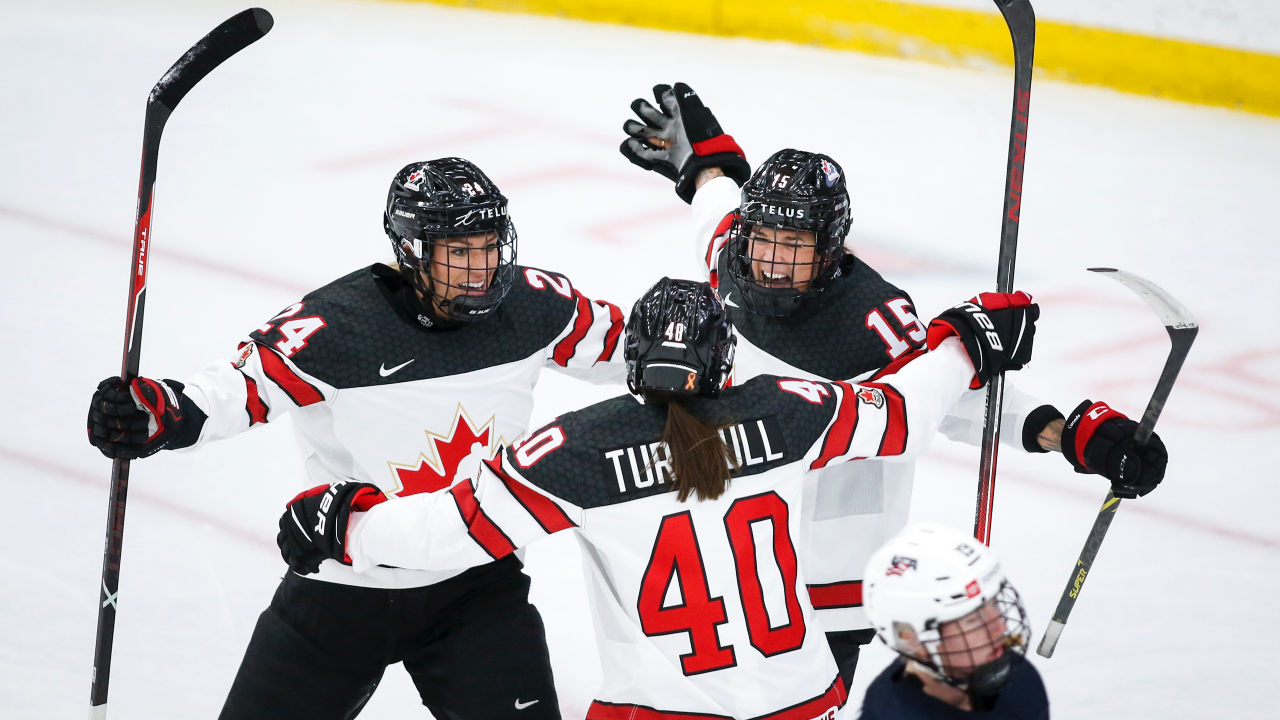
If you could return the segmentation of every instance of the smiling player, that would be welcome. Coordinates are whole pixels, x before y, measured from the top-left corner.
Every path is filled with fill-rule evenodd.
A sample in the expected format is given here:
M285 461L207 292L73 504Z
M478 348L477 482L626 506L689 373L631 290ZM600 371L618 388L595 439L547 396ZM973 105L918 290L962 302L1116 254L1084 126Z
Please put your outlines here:
M139 458L164 450L195 449L289 415L307 451L304 467L311 484L350 481L374 484L395 500L448 487L527 431L535 385L544 366L597 382L621 382L625 372L617 346L624 325L619 307L586 298L562 275L516 265L516 231L507 213L507 199L481 170L464 159L447 158L408 165L394 177L382 221L398 260L395 267L375 263L312 292L249 334L230 361L218 361L183 383L139 378L124 387L116 377L102 382L91 401L89 440L109 457ZM515 555L484 567L438 571L377 567L356 575L349 566L317 557L305 567L313 575L286 574L268 610L261 615L221 715L225 719L272 718L343 719L355 716L372 695L388 665L403 661L426 705L437 718L558 719L559 712L540 615L527 600L529 581Z

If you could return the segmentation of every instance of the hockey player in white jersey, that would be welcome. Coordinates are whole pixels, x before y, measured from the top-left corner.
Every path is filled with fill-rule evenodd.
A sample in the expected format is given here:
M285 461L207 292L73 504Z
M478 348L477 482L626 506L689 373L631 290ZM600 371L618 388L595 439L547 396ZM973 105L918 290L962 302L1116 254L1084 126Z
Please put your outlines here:
M803 531L799 508L805 471L868 456L912 457L922 451L948 409L971 382L977 367L1016 369L1029 359L1037 310L1024 295L1006 296L1005 309L988 311L976 306L966 315L938 319L936 349L881 382L862 386L763 375L721 392L733 362L734 340L724 307L707 283L663 279L637 302L627 326L628 385L643 403L625 395L561 416L447 491L383 503L377 487L350 481L320 486L292 501L281 518L282 555L302 573L320 558L344 559L358 575L386 565L439 572L487 565L553 532L574 529L582 543L604 678L586 717L590 719L763 718L806 720L833 717L846 700L845 686L824 637L815 627L795 544ZM971 326L984 320L997 330L975 338Z
M739 340L732 381L738 384L763 373L819 380L874 380L918 358L927 335L908 293L892 285L844 246L850 223L850 201L842 168L830 156L795 150L776 152L752 174L742 151L689 86L679 83L654 87L657 107L640 98L631 104L640 121L626 120L621 153L635 164L673 179L678 197L692 204L695 222L694 248L710 281L726 303ZM811 475L806 486L810 533L805 551L810 595L847 681L852 677L860 646L875 637L861 605L861 574L871 552L906 523L912 489L914 464L873 460L827 468ZM1001 439L1006 446L1027 452L1062 451L1078 472L1099 472L1111 480L1118 496L1132 497L1151 491L1163 476L1167 454L1158 440L1142 450L1130 442L1137 424L1122 415L1101 417L1078 434L1069 423L1068 442L1063 443L1064 416L1054 407L1005 384ZM985 391L964 392L940 428L952 440L980 445L985 407ZM1085 401L1070 416L1073 423L1108 410L1104 404Z
M89 420L90 441L110 457L141 458L163 449L191 451L289 415L308 452L304 469L312 483L369 483L395 501L445 488L526 432L539 373L546 367L598 382L621 383L626 373L618 346L624 319L618 306L584 297L563 275L515 264L516 230L507 214L507 199L478 167L457 157L410 164L394 177L382 220L399 262L396 267L374 263L310 293L251 332L231 358L214 363L184 383L140 378L124 388L117 377L104 381L94 395ZM333 561L307 566L312 575L287 574L268 610L262 614L222 713L222 718L353 718L374 691L387 665L402 661L436 718L559 718L540 615L527 601L529 582L514 555L486 568L429 570L376 567L360 573Z

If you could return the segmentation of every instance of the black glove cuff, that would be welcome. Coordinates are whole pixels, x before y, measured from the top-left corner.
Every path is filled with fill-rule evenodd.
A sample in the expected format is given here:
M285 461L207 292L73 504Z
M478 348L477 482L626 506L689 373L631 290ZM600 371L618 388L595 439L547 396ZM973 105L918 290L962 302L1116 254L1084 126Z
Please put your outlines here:
M183 384L167 379L165 382L178 393L183 418L177 433L163 448L167 450L176 450L192 446L198 441L203 427L207 419L207 415L188 397L182 393Z
M686 162L675 182L675 189L678 196L687 203L691 204L697 189L696 182L699 173L704 169L718 167L724 174L732 179L741 187L750 178L751 170L749 163L739 155L730 151L703 156L693 155Z
M1087 399L1075 408L1064 426L1061 442L1063 455L1077 472L1083 474L1094 474L1084 463L1084 459L1076 456L1076 433L1085 412L1093 405L1093 401Z
M1050 423L1056 420L1066 420L1061 412L1051 405L1042 405L1029 413L1024 423L1022 438L1023 447L1027 452L1036 453L1045 453L1049 451L1040 445L1038 437Z

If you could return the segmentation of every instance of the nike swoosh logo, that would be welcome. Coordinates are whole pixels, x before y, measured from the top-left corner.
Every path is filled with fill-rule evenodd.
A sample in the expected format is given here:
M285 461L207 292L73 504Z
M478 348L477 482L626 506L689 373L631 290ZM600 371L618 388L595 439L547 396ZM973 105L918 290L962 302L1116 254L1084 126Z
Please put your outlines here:
M416 358L389 369L386 368L384 362L380 367L379 372L381 377L387 377L391 375L414 361Z
M726 305L737 308L740 306L731 301L731 297L732 293L730 291L725 297L724 301Z
M518 697L515 703L515 708L518 710L522 710L539 702L539 700L535 700L525 703L521 703Z

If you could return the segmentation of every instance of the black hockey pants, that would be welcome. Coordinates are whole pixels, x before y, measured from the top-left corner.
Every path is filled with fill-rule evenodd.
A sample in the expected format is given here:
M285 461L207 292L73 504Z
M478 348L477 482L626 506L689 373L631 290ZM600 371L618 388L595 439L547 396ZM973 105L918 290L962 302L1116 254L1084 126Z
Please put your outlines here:
M876 633L873 628L863 630L832 632L826 633L826 637L835 660L841 677L844 681L846 689L850 688L859 657L860 647L874 641Z
M400 590L372 589L311 580L289 572L282 581L268 609L261 614L221 715L221 720L347 720L356 716L371 697L387 666L403 661L426 706L438 720L556 720L560 717L541 617L528 600L529 579L513 555L432 586Z

